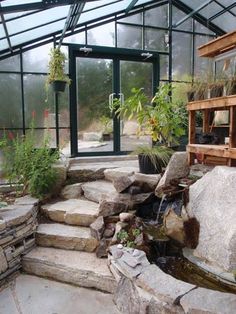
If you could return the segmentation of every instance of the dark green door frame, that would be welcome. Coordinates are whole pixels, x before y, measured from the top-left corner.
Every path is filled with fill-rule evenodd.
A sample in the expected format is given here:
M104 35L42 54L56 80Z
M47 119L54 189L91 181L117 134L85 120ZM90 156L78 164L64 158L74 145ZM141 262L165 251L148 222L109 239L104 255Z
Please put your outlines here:
M113 60L113 92L115 97L119 98L120 88L120 60L131 61L137 61L151 63L153 64L153 70L152 89L154 94L156 89L159 84L160 73L159 72L160 67L159 60L159 54L157 53L140 50L116 48L95 46L88 46L73 44L69 44L69 74L72 81L70 87L70 121L71 143L71 156L73 157L77 156L108 155L115 155L128 153L120 151L120 125L119 120L116 116L114 119L114 148L112 152L96 152L78 153L78 136L77 113L77 105L76 82L76 57L89 58L101 58Z

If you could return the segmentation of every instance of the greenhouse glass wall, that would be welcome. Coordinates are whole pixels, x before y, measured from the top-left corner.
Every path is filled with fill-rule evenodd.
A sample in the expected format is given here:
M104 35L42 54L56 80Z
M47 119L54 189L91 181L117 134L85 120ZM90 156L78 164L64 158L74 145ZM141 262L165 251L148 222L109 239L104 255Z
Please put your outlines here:
M220 71L223 65L218 63L218 68L208 59L198 57L196 48L219 36L236 29L236 5L234 0L215 1L177 0L136 1L132 0L113 1L109 0L91 1L44 1L32 0L28 1L2 0L0 4L1 21L0 26L0 135L5 134L10 138L26 134L30 129L33 121L36 133L35 142L38 146L45 135L50 135L50 147L60 147L63 153L69 156L86 155L101 155L124 154L141 144L152 145L149 136L137 136L137 124L133 121L124 121L113 115L108 107L113 98L127 99L131 94L132 88L144 88L145 93L152 97L158 85L167 82L173 82L179 97L185 98L181 91L196 78L201 78L211 71ZM66 70L72 81L64 93L55 94L50 87L45 89L50 49L59 45L67 57Z

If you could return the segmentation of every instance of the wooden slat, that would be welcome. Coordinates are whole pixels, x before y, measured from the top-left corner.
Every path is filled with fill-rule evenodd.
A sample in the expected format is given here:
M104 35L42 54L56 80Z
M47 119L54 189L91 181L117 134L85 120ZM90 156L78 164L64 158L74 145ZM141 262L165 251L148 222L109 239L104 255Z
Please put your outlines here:
M210 111L211 110L207 109L203 111L203 131L204 133L208 133L210 130L210 125L209 127L210 119Z
M232 106L236 106L236 95L232 95L234 96L228 96L215 98L203 100L199 101L189 102L187 106L187 110L195 110L214 109L218 109L225 110L229 107Z
M236 46L236 31L232 31L234 32L228 33L211 41L206 44L203 45L198 48L198 55L201 57L209 57L211 58L216 56L227 51L234 49Z
M196 120L195 122L196 117L195 119L196 112L194 111L189 111L189 143L191 144L195 143L195 131L196 133L195 128L196 128L195 126Z
M229 147L232 148L236 148L236 106L232 107L230 107L230 117L229 134L230 139L229 143Z

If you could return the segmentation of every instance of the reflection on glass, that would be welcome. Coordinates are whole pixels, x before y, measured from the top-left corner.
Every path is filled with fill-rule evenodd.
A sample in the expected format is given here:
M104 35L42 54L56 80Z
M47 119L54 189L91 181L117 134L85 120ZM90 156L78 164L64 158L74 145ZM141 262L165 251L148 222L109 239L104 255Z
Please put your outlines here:
M85 58L76 58L77 84L77 93L78 115L78 142L79 152L88 152L111 151L113 150L113 126L111 114L109 108L109 96L112 92L112 69L113 65L112 60L105 59Z
M125 100L132 95L131 90L133 87L137 88L144 88L145 94L152 98L152 64L148 63L141 62L125 61L121 61L121 69L120 67L121 75L121 91L124 95ZM135 118L131 120L123 119L121 122L121 151L132 151L139 146L142 145L150 146L152 143L150 135L145 135L145 130L142 130L141 135L139 132L138 124Z
M117 39L117 43L118 47L130 48L137 49L142 49L142 28L140 27L130 26L118 24L117 30L118 29Z

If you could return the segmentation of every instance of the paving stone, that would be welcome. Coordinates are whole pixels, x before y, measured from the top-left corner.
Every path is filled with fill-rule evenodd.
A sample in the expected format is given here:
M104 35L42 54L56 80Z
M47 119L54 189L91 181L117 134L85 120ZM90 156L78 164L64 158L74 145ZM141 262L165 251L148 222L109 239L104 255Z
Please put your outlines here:
M6 223L7 227L18 225L23 223L31 217L35 212L35 207L32 205L12 205L7 207L6 207L4 212L1 212L1 217Z
M111 194L116 192L116 191L112 183L107 181L101 180L97 180L99 181L89 182L88 182L82 185L82 188L84 192L84 196L89 200L99 203L102 198L103 197L107 195L111 195Z
M120 167L122 168L106 169L104 172L104 173L106 180L108 180L112 182L113 180L122 176L131 176L135 173L139 171L139 167ZM127 163L129 162L128 160Z
M29 195L25 195L25 196L18 198L15 200L15 204L20 205L37 205L39 201L40 200Z
M111 293L113 293L116 287L116 281L108 268L106 259L98 259L94 253L90 253L77 251L67 251L60 249L37 247L23 257L22 262L23 269L25 272L43 277L46 277L60 281L84 287L93 288Z
M61 194L62 198L67 199L75 199L80 197L83 193L82 187L82 183L74 183L76 184L67 185L62 189Z
M3 314L19 314L19 312L15 303L14 298L12 294L11 290L9 287L0 292L0 313Z
M60 201L53 204L46 204L41 207L42 211L52 220L58 222L64 222L73 225L88 226L97 218L98 214L98 209L99 205L93 202L87 200L73 199L64 201Z
M220 314L230 314L235 313L236 309L236 295L227 293L224 293L212 290L202 288L198 288L191 291L185 295L180 299L180 303L186 313L194 313L199 314L203 313Z
M37 231L36 236L36 243L41 246L60 248L68 250L73 250L91 252L95 250L98 245L98 241L90 235L90 229L85 227L71 226L60 224L40 224Z

